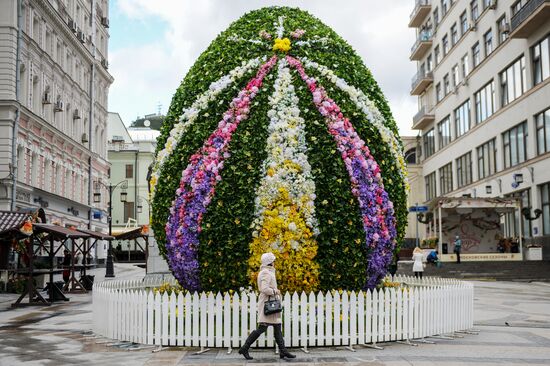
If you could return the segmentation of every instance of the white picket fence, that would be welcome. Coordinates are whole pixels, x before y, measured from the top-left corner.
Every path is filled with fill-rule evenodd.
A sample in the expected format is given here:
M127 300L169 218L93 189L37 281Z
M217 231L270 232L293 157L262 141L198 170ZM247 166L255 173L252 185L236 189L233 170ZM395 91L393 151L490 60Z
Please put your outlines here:
M405 288L352 292L302 293L284 294L283 299L283 331L286 345L292 347L352 345L415 339L435 335L441 335L473 328L473 285L469 282L436 278L415 279L410 277L400 276L393 280L407 284ZM108 338L151 345L174 346L221 347L233 348L240 347L257 323L257 295L253 293L245 294L196 293L183 295L154 294L150 288L161 283L137 281L109 281L95 284L93 290L93 311L94 333ZM261 336L256 345L260 347L274 347L273 331L271 326L267 333Z

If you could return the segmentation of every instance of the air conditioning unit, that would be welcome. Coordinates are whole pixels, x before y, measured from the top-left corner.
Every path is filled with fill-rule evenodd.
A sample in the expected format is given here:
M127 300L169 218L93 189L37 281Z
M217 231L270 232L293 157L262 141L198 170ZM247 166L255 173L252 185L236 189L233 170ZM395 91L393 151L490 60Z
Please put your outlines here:
M89 142L88 136L87 133L83 133L81 139L82 143L86 143Z
M91 44L92 44L92 35L90 35L92 34L88 35L87 40L88 43Z
M78 28L77 24L74 20L70 19L69 18L68 25L71 30L71 31L76 32Z
M44 92L42 103L43 104L51 104L51 96L49 92Z
M81 115L79 110L77 109L76 108L73 114L73 118L74 120L79 119L81 119Z
M57 101L55 104L54 108L54 112L60 112L64 110L64 103L61 101Z
M77 38L80 42L84 44L85 42L86 44L86 37L84 33L80 30L79 30L77 34Z
M101 63L102 66L106 69L108 69L108 61L104 58L102 58Z
M497 0L491 0L488 8L491 9L496 9L497 5Z
M475 31L477 30L477 24L476 22L472 22L471 24L470 22L469 28L470 30Z
M105 28L109 28L109 19L106 17L102 17L101 19L101 23Z
M465 76L462 83L463 83L464 86L467 86L468 84L468 76Z
M508 23L504 23L506 24L503 24L501 31L505 33L509 33L510 31L510 24Z

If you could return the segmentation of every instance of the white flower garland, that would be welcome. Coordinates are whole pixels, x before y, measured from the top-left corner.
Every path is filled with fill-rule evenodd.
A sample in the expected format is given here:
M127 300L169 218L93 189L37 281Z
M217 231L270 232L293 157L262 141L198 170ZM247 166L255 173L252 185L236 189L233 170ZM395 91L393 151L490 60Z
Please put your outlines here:
M283 16L279 16L278 19L278 23L274 23L274 28L275 26L277 38L282 39L285 31L284 25L284 21L285 17Z
M181 138L191 125L195 122L201 111L205 109L211 101L215 100L217 96L231 85L237 80L241 78L252 69L258 66L267 59L265 57L252 59L230 71L229 74L225 75L219 79L211 83L208 90L199 96L190 107L184 108L178 123L174 125L166 142L163 150L159 151L156 157L153 167L150 181L151 191L151 199L154 197L155 189L157 183L163 166L177 146Z
M283 59L278 64L278 77L274 84L274 92L268 101L271 108L268 114L270 121L268 128L269 136L267 140L267 157L263 165L263 178L256 193L255 207L255 219L252 226L254 230L253 236L258 237L263 225L264 215L268 209L275 210L274 202L283 192L287 192L290 199L296 206L304 218L305 224L314 235L318 235L319 231L314 211L315 185L311 172L311 167L307 159L307 152L305 136L304 121L299 115L298 99L296 95L287 61ZM279 209L278 214L290 231L295 231L300 228L287 217L287 210ZM299 243L294 241L289 244L294 249L298 249ZM271 243L274 250L284 243Z
M392 154L396 160L398 165L398 171L403 180L408 192L410 188L407 177L408 174L406 164L397 139L394 133L388 127L384 125L384 117L373 102L360 90L348 84L344 79L340 78L331 70L325 66L317 63L306 58L302 58L301 60L307 68L311 68L319 71L322 76L326 78L342 91L346 92L359 109L363 111L369 120L378 130L382 138L388 145Z

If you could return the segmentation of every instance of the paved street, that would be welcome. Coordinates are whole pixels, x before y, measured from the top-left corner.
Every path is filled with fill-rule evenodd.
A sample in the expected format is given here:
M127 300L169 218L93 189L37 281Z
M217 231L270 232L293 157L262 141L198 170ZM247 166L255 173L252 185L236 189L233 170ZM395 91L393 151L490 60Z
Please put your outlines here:
M380 365L460 365L464 364L487 365L505 364L510 365L530 364L550 366L550 283L476 282L475 325L481 333L450 340L432 339L436 344L422 344L416 347L399 344L387 344L383 351L357 347L355 353L343 348L310 349L310 353L306 354L297 349L293 350L299 357L292 364L325 365L329 364ZM17 296L2 294L0 298L0 366L33 365L137 365L151 366L192 365L236 365L245 364L244 359L235 352L227 356L226 350L212 350L201 355L194 355L195 349L167 349L153 353L154 348L132 346L95 338L91 334L91 295L71 295L70 302L49 307L22 308L13 310L8 306ZM288 362L278 360L271 349L251 352L255 359L247 363L271 364ZM144 270L128 265L116 265L117 280L141 276ZM96 279L101 280L104 269L96 270Z

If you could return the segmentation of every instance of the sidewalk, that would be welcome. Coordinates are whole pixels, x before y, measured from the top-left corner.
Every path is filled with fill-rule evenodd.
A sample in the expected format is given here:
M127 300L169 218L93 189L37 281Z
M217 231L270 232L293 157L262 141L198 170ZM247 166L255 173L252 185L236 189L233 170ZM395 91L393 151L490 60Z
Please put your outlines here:
M355 346L356 353L342 347L314 348L307 354L298 349L291 349L298 357L293 361L280 361L272 350L252 350L251 355L255 358L247 364L261 363L265 365L290 363L300 365L451 365L493 365L497 364L514 365L527 364L550 365L550 287L543 283L476 282L475 315L476 328L482 331L479 335L467 335L453 340L433 339L437 344L422 344L416 347L393 343L388 344L383 351ZM0 366L37 365L51 366L64 365L115 365L148 366L197 365L242 365L247 363L235 350L228 355L226 349L215 349L200 355L194 355L197 349L172 348L152 353L153 347L142 347L95 338L91 334L91 294L70 295L69 303L58 303L49 307L36 307L13 309L9 307L14 296L2 294L0 298ZM127 264L116 264L115 269L116 279L141 278L144 270ZM103 279L104 268L93 271L98 281Z

